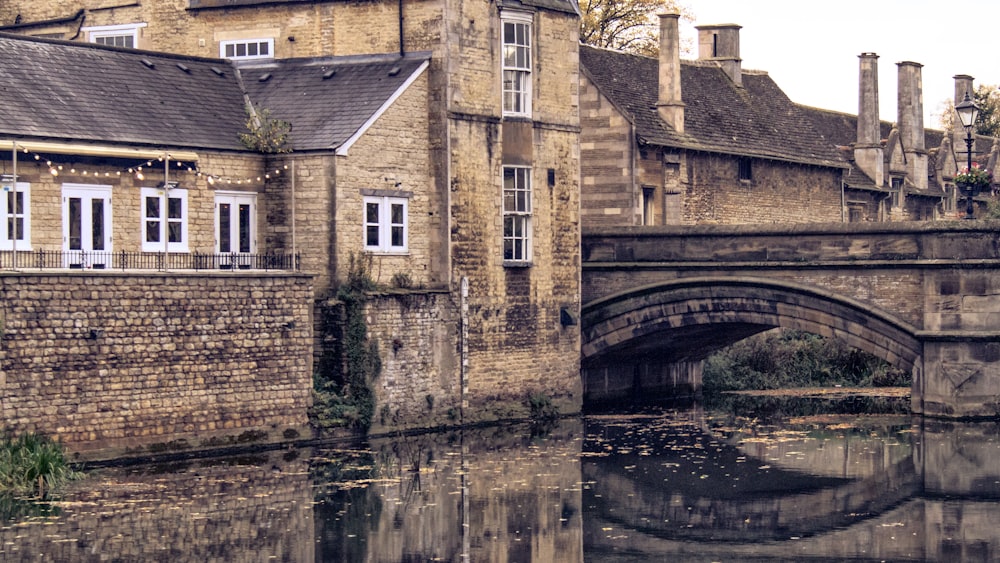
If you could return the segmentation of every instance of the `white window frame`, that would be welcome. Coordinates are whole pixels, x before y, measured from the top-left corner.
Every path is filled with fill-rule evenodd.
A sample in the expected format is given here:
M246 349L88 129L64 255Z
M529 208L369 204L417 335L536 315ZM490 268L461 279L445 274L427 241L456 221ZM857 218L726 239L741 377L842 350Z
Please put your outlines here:
M380 254L408 254L409 227L408 222L408 198L392 196L364 196L363 201L363 237L365 251ZM402 217L400 222L393 222L392 211L393 206L402 206ZM392 239L393 229L402 229L402 244L394 244ZM369 215L369 208L372 204L378 206L377 216L373 220ZM369 234L373 228L378 240L376 244L371 244Z
M532 197L532 171L531 167L515 166L504 166L502 183L503 245L503 263L528 264L532 259Z
M88 34L88 41L92 43L99 43L98 39L124 37L131 37L133 45L129 46L123 46L129 48L138 48L139 40L139 30L147 25L146 23L137 23L133 24L127 24L104 26L94 26L81 28Z
M533 17L531 13L503 11L501 15L501 50L502 112L504 116L530 117L532 113L532 64L533 54L532 49Z
M0 250L15 250L15 245L11 235L10 223L12 219L16 222L17 217L22 220L21 237L16 240L16 251L31 250L30 201L30 182L16 182L5 179L0 183L0 189L3 193L3 197L0 197ZM22 200L20 213L11 213L9 198L16 193L22 194Z
M158 252L189 253L189 248L188 240L189 236L188 190L180 188L144 187L140 191L140 228L141 246L143 252ZM177 242L171 242L167 239L170 224L179 224L181 240ZM169 213L170 209L169 204L171 199L180 200L180 218L170 218ZM147 204L147 199L157 199L160 216L152 216L147 213L151 210ZM159 240L149 240L149 226L155 222Z
M251 39L246 39L224 40L220 41L220 58L235 60L274 59L274 38L253 38ZM257 54L251 55L241 55L235 54L241 46L248 52L252 50L251 45L257 50ZM261 45L267 45L268 54L263 55L259 54ZM233 48L234 54L228 56L227 51L229 47Z

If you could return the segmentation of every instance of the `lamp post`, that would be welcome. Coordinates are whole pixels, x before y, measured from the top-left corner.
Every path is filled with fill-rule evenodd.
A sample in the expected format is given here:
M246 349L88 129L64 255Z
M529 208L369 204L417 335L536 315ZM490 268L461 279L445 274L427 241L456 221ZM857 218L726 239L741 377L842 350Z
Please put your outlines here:
M963 101L955 106L955 110L966 132L967 158L967 171L972 172L972 149L974 140L972 134L973 127L978 117L979 112L979 108L972 100L967 91ZM977 183L971 182L958 182L957 185L963 192L967 200L967 206L965 219L969 220L974 219L974 207L973 200L974 196L978 194L980 187Z

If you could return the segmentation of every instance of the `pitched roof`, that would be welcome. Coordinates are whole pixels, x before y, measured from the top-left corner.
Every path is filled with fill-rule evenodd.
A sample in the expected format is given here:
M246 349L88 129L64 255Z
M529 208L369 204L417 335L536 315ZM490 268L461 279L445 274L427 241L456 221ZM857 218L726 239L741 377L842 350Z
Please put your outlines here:
M98 45L47 40L0 34L0 74L3 78L0 111L0 133L21 138L60 139L120 144L229 149L242 149L237 136L244 123L242 94L233 68L225 61L168 55L158 53L110 48Z
M256 7L267 5L309 4L322 3L315 0L190 0L188 8L193 10L202 9L234 8L243 7ZM519 4L531 8L542 8L574 14L579 14L575 0L503 0L500 4ZM342 0L325 0L327 2L340 1Z
M344 149L426 68L430 57L429 53L414 53L401 57L395 54L385 55L288 59L239 65L246 91L255 104L270 111L273 117L289 122L292 126L290 136L294 150Z
M580 58L583 71L608 98L634 121L637 134L643 142L664 146L750 156L841 168L847 165L833 145L815 130L812 123L769 77L766 73L745 71L742 76L743 88L738 88L716 64L697 61L681 61L681 88L685 111L685 133L679 133L660 118L656 108L658 93L658 61L651 58L581 45Z
M108 47L94 44L39 39L0 33L0 77L0 135L20 139L57 140L122 145L246 151L238 136L245 131L245 93L257 106L270 109L274 117L293 124L291 139L296 150L341 148L366 128L427 65L428 55L349 57L280 60L237 67L229 61Z

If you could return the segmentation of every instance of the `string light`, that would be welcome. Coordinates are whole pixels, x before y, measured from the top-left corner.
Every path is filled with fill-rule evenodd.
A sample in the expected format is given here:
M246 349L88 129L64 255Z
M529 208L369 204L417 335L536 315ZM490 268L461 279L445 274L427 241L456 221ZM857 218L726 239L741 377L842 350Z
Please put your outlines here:
M289 169L287 163L273 170L264 171L264 175L255 175L243 177L237 176L231 176L201 171L193 164L178 160L174 160L176 168L193 174L198 178L204 178L209 185L225 184L242 186L265 182L281 176L283 172ZM171 160L169 153L154 159L149 159L143 164L113 171L104 170L103 175L107 179L113 176L120 178L123 174L133 175L137 181L143 181L148 171L143 169L153 169L156 162L162 163L166 157ZM47 159L44 161L49 173L53 177L58 177L65 171L64 166ZM86 176L101 177L102 171L94 169L82 169L78 170L74 167L70 167L67 173ZM21 151L25 154L31 154L34 160L39 162L43 161L42 155L31 151L25 147L21 147Z

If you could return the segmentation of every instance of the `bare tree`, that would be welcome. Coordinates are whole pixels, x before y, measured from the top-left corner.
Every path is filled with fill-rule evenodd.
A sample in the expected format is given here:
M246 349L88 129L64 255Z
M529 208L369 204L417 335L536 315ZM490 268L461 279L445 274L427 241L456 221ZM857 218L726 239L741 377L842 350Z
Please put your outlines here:
M677 11L687 20L693 19L690 11L675 0L581 0L580 5L583 16L581 22L581 41L586 44L641 54L655 56L658 52L659 44L659 26L656 14L665 11Z

